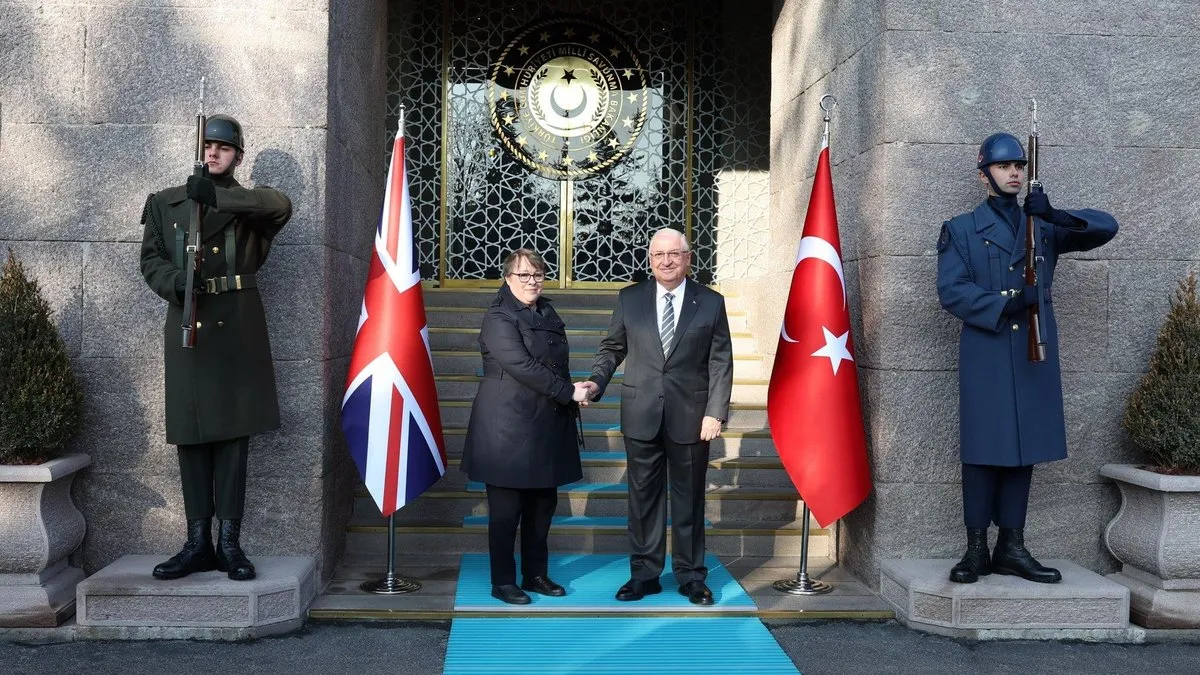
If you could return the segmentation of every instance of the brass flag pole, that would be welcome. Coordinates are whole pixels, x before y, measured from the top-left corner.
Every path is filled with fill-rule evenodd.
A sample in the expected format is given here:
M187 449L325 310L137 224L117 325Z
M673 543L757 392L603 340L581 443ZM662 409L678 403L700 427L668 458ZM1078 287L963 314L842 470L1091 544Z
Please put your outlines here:
M805 502L802 514L802 530L801 555L799 571L794 579L783 579L775 581L772 585L775 590L786 594L800 596L819 595L828 593L833 590L833 586L829 583L811 578L808 573L808 555L810 528L810 509ZM837 104L836 97L826 93L820 100L819 104L824 113L823 147L828 147L831 116L831 112Z

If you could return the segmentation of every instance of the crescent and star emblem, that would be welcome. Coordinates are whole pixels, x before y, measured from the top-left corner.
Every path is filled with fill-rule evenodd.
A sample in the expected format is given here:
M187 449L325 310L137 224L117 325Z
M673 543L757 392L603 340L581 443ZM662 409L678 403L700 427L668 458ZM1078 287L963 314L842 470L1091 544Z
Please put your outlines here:
M802 238L797 256L796 267L805 259L812 258L825 262L836 272L840 281L843 295L843 309L847 306L847 294L843 266L837 250L827 241L819 237L807 236ZM841 335L835 335L822 325L825 346L815 352L810 356L829 358L835 376L843 359L853 361L853 357L846 346L849 338L849 330ZM786 315L780 333L782 340L791 343L797 343L797 340L787 334Z

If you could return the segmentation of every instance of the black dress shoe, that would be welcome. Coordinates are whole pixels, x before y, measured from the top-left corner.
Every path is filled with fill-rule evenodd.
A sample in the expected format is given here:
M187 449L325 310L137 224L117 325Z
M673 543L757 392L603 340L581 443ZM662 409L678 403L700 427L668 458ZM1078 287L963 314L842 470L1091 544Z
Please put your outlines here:
M679 593L687 597L692 604L709 606L714 604L713 594L703 581L699 580L692 580L679 587Z
M521 587L524 590L548 596L561 597L566 595L566 590L560 585L551 580L548 576L542 575L527 578Z
M508 604L523 605L531 604L531 598L517 586L514 584L507 584L498 586L492 586L491 596Z
M650 595L660 593L663 589L658 579L644 580L631 579L618 590L616 594L616 600L625 602L641 600L646 595Z

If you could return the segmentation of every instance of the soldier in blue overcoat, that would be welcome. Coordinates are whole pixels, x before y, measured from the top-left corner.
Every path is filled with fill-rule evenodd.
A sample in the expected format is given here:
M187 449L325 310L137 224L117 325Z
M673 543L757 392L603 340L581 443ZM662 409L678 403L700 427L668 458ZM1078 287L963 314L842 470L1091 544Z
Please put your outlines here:
M1026 184L1026 155L1019 138L1000 132L983 140L976 167L989 196L972 212L959 215L943 224L938 243L938 294L943 307L962 321L959 357L960 431L964 517L967 533L967 552L950 573L951 582L971 583L992 572L1017 575L1036 582L1053 583L1062 579L1058 571L1039 564L1024 546L1023 536L1033 465L1067 458L1057 328L1054 313L1054 273L1059 254L1096 248L1114 238L1119 226L1111 215L1097 210L1061 210L1053 208L1039 185L1032 188L1021 207L1016 198ZM1025 285L1026 215L1035 217L1040 260L1037 285ZM1037 363L1028 359L1028 308L1038 303L1047 359ZM987 529L993 522L1000 528L996 548L989 556Z

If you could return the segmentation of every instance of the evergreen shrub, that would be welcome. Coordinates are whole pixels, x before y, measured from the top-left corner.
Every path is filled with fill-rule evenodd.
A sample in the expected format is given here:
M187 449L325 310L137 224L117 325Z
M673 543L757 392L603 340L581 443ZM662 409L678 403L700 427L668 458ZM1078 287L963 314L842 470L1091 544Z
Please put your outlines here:
M50 308L42 296L36 281L29 278L10 250L0 278L0 464L39 464L61 452L78 428L82 412L82 393L73 374L65 346L51 318Z

